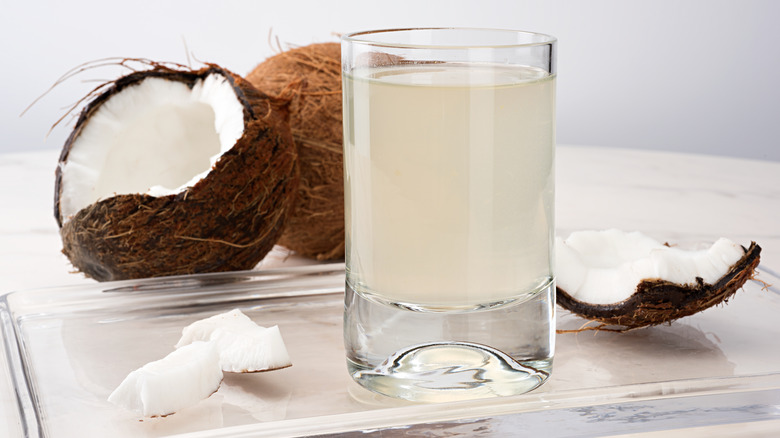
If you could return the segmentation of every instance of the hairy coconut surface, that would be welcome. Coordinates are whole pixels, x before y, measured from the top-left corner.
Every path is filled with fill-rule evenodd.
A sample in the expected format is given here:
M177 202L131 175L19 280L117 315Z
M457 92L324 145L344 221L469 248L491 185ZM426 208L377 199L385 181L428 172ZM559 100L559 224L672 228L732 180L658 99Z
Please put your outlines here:
M629 329L662 324L697 313L720 303L725 302L741 288L745 282L753 277L760 260L761 248L753 241L747 250L743 247L744 255L719 279L712 283L705 283L699 276L695 284L681 284L658 279L647 279L640 282L633 293L627 299L611 304L593 304L577 300L565 290L559 287L557 291L557 304L568 310L585 318L609 325L616 325Z
M299 156L301 179L295 212L288 222L279 243L299 254L323 260L343 259L345 248L344 239L343 144L340 43L319 43L288 50L267 59L247 75L247 80L265 93L292 96L290 122L294 140Z
M55 216L60 226L64 253L78 270L99 281L220 271L251 269L264 257L281 235L285 221L292 210L298 185L296 154L289 127L287 103L264 94L240 77L216 65L210 65L196 71L172 69L159 66L122 77L84 108L62 152L56 174L55 195ZM178 98L182 85L196 97ZM200 156L197 164L188 163L192 156ZM238 104L238 123L231 115L235 110ZM139 175L144 176L133 184L126 183Z

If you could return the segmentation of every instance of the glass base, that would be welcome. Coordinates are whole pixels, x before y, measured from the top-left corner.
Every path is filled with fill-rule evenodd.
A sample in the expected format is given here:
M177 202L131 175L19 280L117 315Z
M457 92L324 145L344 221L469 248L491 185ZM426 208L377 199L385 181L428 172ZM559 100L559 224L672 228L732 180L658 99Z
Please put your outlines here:
M387 396L418 402L440 402L522 394L535 389L546 381L552 369L555 327L555 287L552 281L536 292L496 308L471 312L430 312L410 310L381 303L367 298L346 285L344 331L348 370L355 381L367 389Z

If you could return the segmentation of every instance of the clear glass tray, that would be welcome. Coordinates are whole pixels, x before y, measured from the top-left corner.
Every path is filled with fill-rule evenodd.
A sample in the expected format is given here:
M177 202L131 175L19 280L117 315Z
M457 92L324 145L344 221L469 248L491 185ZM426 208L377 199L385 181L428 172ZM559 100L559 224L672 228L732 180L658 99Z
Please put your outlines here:
M21 433L26 436L69 437L141 437L174 436L201 437L284 436L399 434L406 436L539 433L545 436L581 435L670 429L682 427L778 419L780 400L780 323L780 292L750 281L729 303L667 325L623 333L585 332L558 335L553 377L538 390L521 396L454 403L416 405L374 395L353 384L346 371L342 339L344 264L323 264L231 273L199 275L50 288L10 293L0 299L0 314L5 343L0 386L9 386L17 398ZM293 367L263 374L227 375L219 391L197 405L164 418L142 418L107 403L107 397L129 372L170 352L187 323L238 307L262 326L279 325L293 361ZM558 309L558 324L560 329L576 329L586 321ZM773 271L762 271L762 279L775 282Z

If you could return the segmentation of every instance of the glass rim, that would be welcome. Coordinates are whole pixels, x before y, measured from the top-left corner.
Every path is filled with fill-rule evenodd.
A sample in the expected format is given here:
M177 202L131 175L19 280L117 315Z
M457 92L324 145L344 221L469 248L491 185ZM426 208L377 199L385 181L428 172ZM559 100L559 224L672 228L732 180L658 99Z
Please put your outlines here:
M557 38L551 35L537 32L499 28L461 27L411 27L409 28L389 28L351 32L341 36L342 42L392 48L409 49L435 49L440 50L461 49L500 49L530 47L551 45L557 43ZM409 32L411 31L457 31L480 32L495 32L507 34L520 34L524 35L542 37L543 41L535 41L519 43L473 44L444 45L430 44L418 44L381 41L369 38L360 38L368 35L385 34L395 32Z

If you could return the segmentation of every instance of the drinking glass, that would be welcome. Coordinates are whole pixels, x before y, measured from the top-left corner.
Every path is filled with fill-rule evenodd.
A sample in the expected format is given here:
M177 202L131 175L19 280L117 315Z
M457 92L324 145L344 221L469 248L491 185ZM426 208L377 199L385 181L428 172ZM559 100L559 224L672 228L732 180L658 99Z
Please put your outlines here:
M510 30L454 28L417 28L355 32L342 37L346 246L346 281L344 333L348 370L357 383L380 394L416 401L447 401L520 394L538 387L549 377L553 363L555 327L555 282L553 272L556 39L548 35Z

